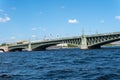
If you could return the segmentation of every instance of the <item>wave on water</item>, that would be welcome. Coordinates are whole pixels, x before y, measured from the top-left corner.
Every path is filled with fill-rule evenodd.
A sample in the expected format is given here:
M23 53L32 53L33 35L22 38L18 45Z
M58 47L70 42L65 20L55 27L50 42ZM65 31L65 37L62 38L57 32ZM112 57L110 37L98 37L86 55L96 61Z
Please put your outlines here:
M0 80L120 80L120 63L119 65L120 59L120 49L101 49L89 50L71 49L63 49L65 50L59 49L61 50L40 51L32 52L17 52L5 54L0 54Z
M114 74L105 74L107 75L103 75L99 76L96 80L120 80L120 75Z

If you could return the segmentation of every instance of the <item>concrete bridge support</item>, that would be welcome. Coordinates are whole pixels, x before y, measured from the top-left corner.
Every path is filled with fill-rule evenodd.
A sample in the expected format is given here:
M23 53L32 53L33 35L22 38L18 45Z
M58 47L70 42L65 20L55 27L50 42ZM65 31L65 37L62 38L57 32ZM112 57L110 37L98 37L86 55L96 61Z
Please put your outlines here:
M88 49L87 40L84 34L83 36L82 34L81 41L80 49Z
M28 49L27 51L32 51L31 44L31 42L29 40Z

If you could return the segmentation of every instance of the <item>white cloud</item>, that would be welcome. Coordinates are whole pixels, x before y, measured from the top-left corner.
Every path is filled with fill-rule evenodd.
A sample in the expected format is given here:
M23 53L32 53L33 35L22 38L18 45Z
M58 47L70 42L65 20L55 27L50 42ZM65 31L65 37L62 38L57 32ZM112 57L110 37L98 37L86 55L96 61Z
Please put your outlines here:
M12 7L11 10L16 10L16 7Z
M32 32L33 31L37 30L37 28L32 28Z
M105 20L101 20L100 23L105 23Z
M5 16L8 16L8 14L6 13L2 14Z
M40 31L44 31L43 32L47 31L47 29L42 27L39 27Z
M40 27L34 27L30 29L33 31L39 31L46 32L47 31L46 28Z
M14 36L10 37L10 39L17 39L15 38L17 37Z
M41 30L45 32L47 30L44 28Z
M8 14L3 11L5 10L0 9L0 23L4 23L10 21L11 19L8 15Z
M73 24L77 24L78 22L78 20L76 19L70 19L69 18L68 23Z
M33 38L38 37L35 35L30 36Z
M120 20L120 16L115 16L115 20L116 19Z
M10 17L6 16L7 17L2 18L4 17L0 17L0 23L4 23L10 21L11 20Z

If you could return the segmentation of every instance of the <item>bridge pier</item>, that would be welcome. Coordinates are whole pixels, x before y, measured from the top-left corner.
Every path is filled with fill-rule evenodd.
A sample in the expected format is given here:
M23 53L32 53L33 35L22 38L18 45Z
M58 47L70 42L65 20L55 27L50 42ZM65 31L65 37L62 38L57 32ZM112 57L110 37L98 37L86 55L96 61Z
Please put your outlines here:
M29 40L28 46L28 50L26 51L32 51L31 45L31 41Z
M82 34L81 41L80 49L88 49L87 40L84 34L83 36Z

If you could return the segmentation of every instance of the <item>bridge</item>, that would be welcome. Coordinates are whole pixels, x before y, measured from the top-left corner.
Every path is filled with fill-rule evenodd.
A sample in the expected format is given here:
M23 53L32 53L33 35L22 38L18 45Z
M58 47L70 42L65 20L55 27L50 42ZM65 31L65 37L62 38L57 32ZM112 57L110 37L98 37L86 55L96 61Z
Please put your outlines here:
M50 40L45 41L33 42L29 42L24 44L10 45L8 47L8 51L21 51L25 50L29 51L33 51L46 50L47 47L59 44L64 43L75 45L79 47L81 49L90 49L101 48L102 44L103 45L117 41L119 41L120 39L120 32L114 32L112 33L100 34L88 35L84 35L84 34L80 36L74 37L65 38Z

